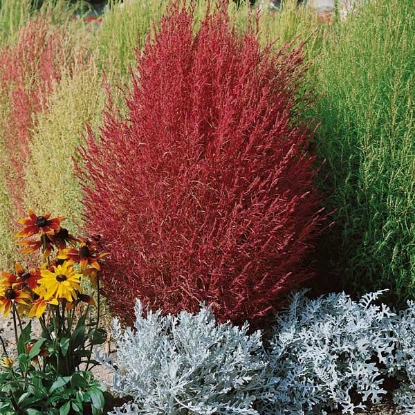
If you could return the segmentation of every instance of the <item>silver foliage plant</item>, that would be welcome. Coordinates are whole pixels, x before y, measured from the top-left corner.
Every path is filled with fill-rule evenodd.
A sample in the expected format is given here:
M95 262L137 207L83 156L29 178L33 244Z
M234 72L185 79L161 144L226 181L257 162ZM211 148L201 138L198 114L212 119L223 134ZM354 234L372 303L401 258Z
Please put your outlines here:
M113 335L117 345L117 367L114 374L112 390L123 395L131 395L135 402L117 409L112 414L160 414L167 415L198 414L202 415L219 414L259 414L253 407L253 403L259 398L265 399L266 384L270 381L266 374L267 363L259 331L248 336L248 324L240 328L227 324L217 324L211 311L203 306L198 314L183 312L176 316L169 315L163 316L160 311L153 313L149 311L144 318L141 302L137 301L135 306L136 320L133 331L130 327L123 331L118 320L113 322Z
M395 321L394 328L397 340L397 347L393 364L389 367L389 371L394 377L400 381L400 386L394 395L394 401L401 409L404 414L410 415L415 413L415 302L409 300L407 309L401 312Z
M356 409L364 409L366 403L379 403L386 392L383 385L385 371L393 365L397 339L394 330L395 315L386 305L379 306L373 303L382 292L366 294L359 302L355 302L344 294L332 294L311 301L305 298L304 293L297 293L293 295L289 311L279 317L270 344L269 363L272 376L279 378L274 387L273 401L263 403L262 412L276 414L325 414L324 410L341 408L343 413L353 414Z
M415 414L415 303L409 302L406 310L396 314L383 304L377 305L376 301L383 291L364 295L359 302L354 302L346 294L333 294L313 300L306 299L304 292L293 294L289 309L278 317L269 341L262 341L260 331L248 335L248 325L238 328L228 324L217 324L210 310L202 305L200 312L195 314L183 312L176 316L162 316L161 312L151 313L144 317L141 303L137 301L135 309L137 318L134 329L122 330L118 320L114 320L113 333L117 346L117 366L106 356L98 356L98 360L114 369L113 390L124 396L131 396L133 401L113 410L112 415L124 414L209 415L257 414L270 415L295 414L326 414L325 410L340 409L346 414L353 414L356 409L364 409L368 404L379 403L386 393L384 381L387 376L398 379L401 385L394 395L394 400L403 414Z

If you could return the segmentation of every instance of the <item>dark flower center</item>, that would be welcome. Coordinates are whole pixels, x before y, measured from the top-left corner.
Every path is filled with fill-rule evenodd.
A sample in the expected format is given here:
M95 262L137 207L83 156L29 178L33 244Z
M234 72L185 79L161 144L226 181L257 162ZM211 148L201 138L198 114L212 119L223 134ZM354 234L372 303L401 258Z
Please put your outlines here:
M56 276L56 280L59 282L62 282L67 280L67 277L65 275L61 274L60 274Z
M55 235L55 238L60 239L58 240L64 241L68 239L69 235L69 234L68 230L64 228L60 228L59 232Z
M37 227L41 228L45 227L48 223L48 220L43 216L38 216L35 223Z
M86 246L82 246L79 250L79 254L80 258L89 258L91 255L89 248Z
M19 277L24 281L25 281L29 279L31 275L30 272L24 272L20 274L19 273Z
M5 291L5 298L10 299L8 300L12 300L15 299L16 295L15 291L12 289L10 288Z

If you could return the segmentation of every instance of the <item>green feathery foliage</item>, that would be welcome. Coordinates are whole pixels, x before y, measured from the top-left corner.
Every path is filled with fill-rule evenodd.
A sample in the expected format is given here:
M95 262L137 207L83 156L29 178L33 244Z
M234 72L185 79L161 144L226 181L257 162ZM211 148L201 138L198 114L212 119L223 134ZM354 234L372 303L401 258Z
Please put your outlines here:
M415 294L415 104L415 55L413 47L415 43L415 11L412 0L378 0L363 6L354 14L349 14L346 20L335 25L332 34L327 40L324 53L317 62L319 70L316 86L320 94L317 110L321 123L318 135L319 152L322 158L327 160L325 173L329 178L326 183L329 196L326 202L330 209L336 209L334 226L329 234L323 250L336 276L341 275L340 286L355 294L389 287L392 299L398 304Z
M261 9L259 25L260 33L263 41L269 40L276 40L279 46L285 43L297 40L305 42L304 49L309 59L313 59L321 50L323 35L331 28L319 20L316 11L311 7L299 6L296 0L283 0L281 9L276 11L269 10L269 2L265 1L261 3Z
M17 33L20 26L26 23L30 16L31 8L31 4L30 0L0 0L0 46L6 43L9 39L14 37Z
M26 168L26 181L27 191L25 205L30 206L36 211L43 212L48 212L70 218L71 222L64 225L72 228L81 226L82 195L78 182L75 176L74 161L80 162L77 151L86 133L86 124L94 129L99 125L105 100L105 92L102 86L102 80L95 66L91 63L84 68L80 68L74 75L65 74L48 100L48 109L39 116L37 127L30 145L31 158Z
M111 80L114 76L122 75L127 78L131 67L135 65L135 52L137 48L141 49L148 32L154 22L158 22L163 14L167 3L165 0L158 1L150 0L123 3L119 0L110 0L109 4L109 8L105 13L97 41L97 48L100 54L99 61L101 66L105 71Z

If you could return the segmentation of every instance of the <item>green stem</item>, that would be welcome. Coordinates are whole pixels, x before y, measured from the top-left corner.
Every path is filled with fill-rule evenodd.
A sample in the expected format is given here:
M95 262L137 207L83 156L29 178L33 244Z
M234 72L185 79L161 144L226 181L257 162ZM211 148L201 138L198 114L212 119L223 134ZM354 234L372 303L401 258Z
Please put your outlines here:
M49 340L51 340L51 336L49 331L46 325L45 317L43 313L42 315L39 319L40 325L41 323L42 331L42 336L46 337Z
M14 304L14 300L12 303L13 311L12 309L13 318L14 332L15 336L16 346L18 345L18 340L17 325L17 321L16 316L17 312L15 302Z
M17 309L16 307L16 312L17 320L19 325L20 331L21 332L23 331L23 327L22 324L21 319L18 312L17 313Z
M100 279L99 272L97 272L97 314L96 329L98 329L100 320Z
M5 345L4 340L2 336L0 336L0 342L1 342L4 353L5 356L8 357L8 353Z
M99 272L97 272L97 316L96 321L95 330L98 330L99 326L100 318L100 281ZM88 357L87 366L86 364L86 369L87 371L90 364L94 343L93 345L93 341L91 341L91 352L89 356Z
M54 342L54 350L56 358L56 372L60 375L62 375L60 365L60 359L59 338L59 331L58 329L60 312L59 314L59 303L55 308L55 312L53 318L53 322L52 322L55 335Z

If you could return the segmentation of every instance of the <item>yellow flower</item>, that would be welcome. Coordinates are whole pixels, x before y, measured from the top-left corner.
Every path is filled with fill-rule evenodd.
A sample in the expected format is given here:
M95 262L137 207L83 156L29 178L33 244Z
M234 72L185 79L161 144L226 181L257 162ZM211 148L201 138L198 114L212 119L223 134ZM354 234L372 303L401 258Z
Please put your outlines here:
M56 298L53 298L49 300L45 300L44 296L45 296L46 292L45 288L42 286L40 286L33 290L40 297L33 301L32 306L28 314L29 319L30 318L34 317L39 318L42 316L46 309L48 304L56 305L60 304Z
M77 293L81 291L80 282L81 274L76 273L72 266L66 262L61 265L57 265L52 271L48 269L41 269L41 277L38 281L39 285L43 286L46 291L44 298L47 302L54 298L57 299L65 299L70 302L71 302L77 299L78 295Z
M0 291L0 310L4 310L4 317L7 317L10 311L13 302L25 305L31 298L29 294L21 290L10 288L3 289L3 287Z
M6 356L2 356L0 359L0 367L7 369L12 367L14 363L14 360Z

